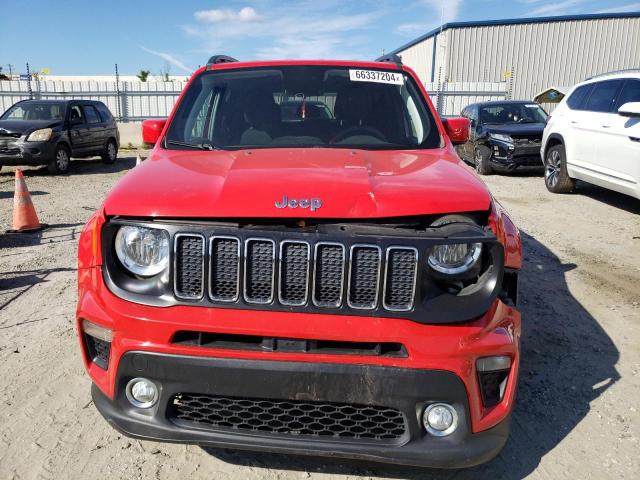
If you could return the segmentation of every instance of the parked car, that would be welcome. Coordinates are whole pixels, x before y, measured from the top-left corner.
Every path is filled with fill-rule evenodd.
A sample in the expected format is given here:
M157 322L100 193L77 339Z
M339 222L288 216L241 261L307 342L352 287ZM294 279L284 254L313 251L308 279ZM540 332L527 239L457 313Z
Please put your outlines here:
M105 163L116 162L119 145L119 134L115 120L106 105L99 101L77 100L25 100L12 105L0 118L0 166L5 165L47 165L50 173L59 174L67 172L72 157L87 157L100 155Z
M541 154L545 170L545 183L549 191L556 193L566 193L573 190L577 179L635 197L640 199L640 69L603 75L589 79L575 86L554 111L545 129Z
M239 62L218 55L193 74L168 120L148 120L142 125L145 138L155 145L147 161L125 174L84 228L79 243L77 325L84 364L93 382L92 395L97 410L118 430L133 437L218 447L320 455L432 467L466 467L487 461L498 453L507 439L517 384L521 334L520 313L516 305L521 246L518 230L478 177L461 163L452 146L467 139L468 121L460 118L439 119L419 78L395 56L384 62L307 61ZM330 117L283 122L281 106L289 101L287 92L301 93L331 107Z
M548 116L542 107L536 103L528 101L494 101L468 105L463 109L461 115L470 120L469 140L456 148L462 159L474 165L478 173L486 176L494 171L512 171L520 167L540 167L539 156L542 135Z

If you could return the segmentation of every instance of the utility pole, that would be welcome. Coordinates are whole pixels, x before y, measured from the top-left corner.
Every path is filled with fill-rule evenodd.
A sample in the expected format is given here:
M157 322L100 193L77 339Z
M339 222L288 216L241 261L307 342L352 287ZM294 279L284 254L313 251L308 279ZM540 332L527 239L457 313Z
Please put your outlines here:
M12 74L13 66L12 64L7 64L7 66L9 70L9 74L10 78L12 78Z
M117 112L118 120L122 122L121 113L121 103L120 88L119 77L118 66L116 62L115 66L116 86L117 100L116 104L117 108Z
M26 70L28 78L28 84L29 98L32 99L33 99L33 93L31 85L31 77L29 64L27 61L26 66Z

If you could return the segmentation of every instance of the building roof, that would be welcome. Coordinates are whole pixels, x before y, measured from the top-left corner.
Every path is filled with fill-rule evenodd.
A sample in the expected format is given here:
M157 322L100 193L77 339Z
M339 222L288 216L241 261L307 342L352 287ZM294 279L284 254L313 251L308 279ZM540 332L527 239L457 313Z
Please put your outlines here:
M397 54L427 39L432 37L445 30L450 29L509 25L560 22L587 20L630 18L640 18L640 11L636 12L613 13L597 14L590 14L540 17L529 17L510 19L489 20L479 21L453 22L446 23L388 53L387 55Z

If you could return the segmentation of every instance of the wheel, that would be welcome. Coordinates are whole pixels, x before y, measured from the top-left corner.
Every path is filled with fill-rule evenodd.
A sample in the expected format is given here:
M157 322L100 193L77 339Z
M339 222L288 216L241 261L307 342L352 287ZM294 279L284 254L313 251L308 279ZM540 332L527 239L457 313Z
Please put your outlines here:
M50 160L47 166L49 173L54 174L63 174L67 172L69 168L70 162L70 153L68 148L64 145L58 145L56 148L54 158Z
M474 161L476 170L478 174L483 175L488 175L492 173L492 169L489 164L489 160L491 153L490 149L484 146L479 146L475 148L474 155Z
M117 147L115 141L112 139L108 141L102 154L102 159L103 163L108 164L113 164L117 159Z
M560 144L548 149L545 159L544 171L545 183L548 190L553 193L568 193L572 191L576 183L568 174L566 166L566 154L564 145Z

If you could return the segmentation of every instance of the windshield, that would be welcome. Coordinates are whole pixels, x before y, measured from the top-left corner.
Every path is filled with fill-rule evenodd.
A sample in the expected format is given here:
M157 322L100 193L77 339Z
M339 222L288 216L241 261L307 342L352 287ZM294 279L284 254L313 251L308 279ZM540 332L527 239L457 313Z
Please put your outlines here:
M204 73L194 80L174 116L166 138L165 148L222 148L226 149L284 147L318 147L384 149L434 148L440 146L440 137L436 124L421 95L410 77L400 71L368 70L331 66L283 66L277 67L213 71Z
M509 124L532 123L546 123L548 115L538 104L530 103L514 103L512 104L497 104L480 108L480 123L485 124Z
M64 116L65 107L63 103L50 103L26 102L24 103L16 104L4 113L0 119L5 120L23 120L27 121L34 120L62 120Z

